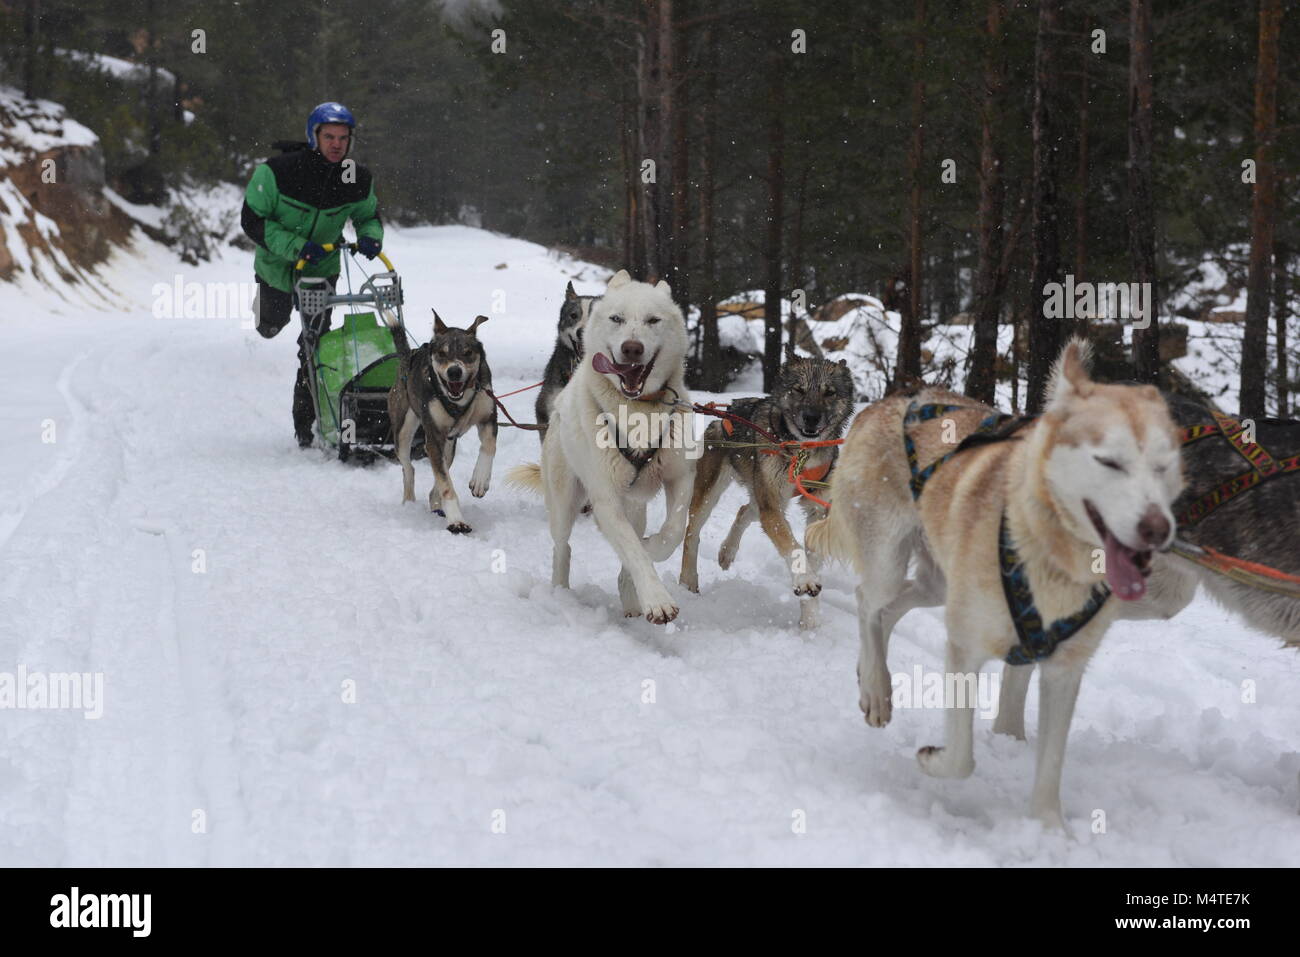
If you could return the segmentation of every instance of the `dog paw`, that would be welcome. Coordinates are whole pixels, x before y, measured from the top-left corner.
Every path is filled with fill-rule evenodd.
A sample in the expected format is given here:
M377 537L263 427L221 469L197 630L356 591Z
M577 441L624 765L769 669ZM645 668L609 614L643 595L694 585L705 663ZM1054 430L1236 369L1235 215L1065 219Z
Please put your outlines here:
M881 695L865 691L860 691L859 706L864 715L865 722L870 726L876 728L883 728L890 722L892 715L892 702L889 695Z
M472 527L466 523L462 521L449 523L446 530L454 534L467 534L472 531Z
M722 570L728 570L731 566L735 558L737 552L737 548L728 542L724 542L720 549L718 556L718 561L719 565Z
M407 493L403 495L402 502L403 505L409 502L414 502L415 498L413 494Z
M1031 809L1031 817L1039 821L1045 831L1057 832L1068 838L1072 837L1071 833L1065 822L1059 806L1052 808Z
M667 603L659 605L653 606L646 610L645 615L646 619L652 623L661 625L666 624L676 618L679 613L679 607L670 603Z
M932 777L945 778L965 778L970 776L974 769L974 759L965 759L946 748L937 746L924 746L917 751L917 760L923 772Z
M440 508L433 508L432 511L434 515L445 518L446 516L444 510Z
M473 496L479 498L485 496L489 489L490 481L490 473L481 475L476 471L471 478L469 485L470 490Z
M1000 711L994 722L993 729L994 733L1008 735L1020 741L1026 740L1023 718L1017 723L1011 718L1004 718L1004 714Z
M697 575L689 575L683 572L679 577L679 583L689 591L696 594L699 594L699 584Z
M822 585L815 575L808 572L793 575L793 587L795 596L817 597L822 589Z
M859 705L867 724L872 727L881 728L888 724L892 716L892 692L889 682L873 678L864 683L860 664L856 671L860 690Z

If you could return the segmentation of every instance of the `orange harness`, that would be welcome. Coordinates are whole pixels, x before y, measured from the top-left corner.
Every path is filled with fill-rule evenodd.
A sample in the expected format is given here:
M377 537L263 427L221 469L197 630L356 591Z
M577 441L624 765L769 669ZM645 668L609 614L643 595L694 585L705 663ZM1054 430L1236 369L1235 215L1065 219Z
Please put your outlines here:
M763 454L789 457L788 481L794 488L791 497L803 496L828 509L831 504L811 492L803 485L804 481L821 482L831 471L832 461L810 468L806 465L813 448L836 446L843 443L843 439L812 442L789 441L780 443L779 447L758 449ZM732 436L736 427L732 419L723 417L721 421L723 429L727 436ZM719 403L709 402L701 411L713 411L722 407Z

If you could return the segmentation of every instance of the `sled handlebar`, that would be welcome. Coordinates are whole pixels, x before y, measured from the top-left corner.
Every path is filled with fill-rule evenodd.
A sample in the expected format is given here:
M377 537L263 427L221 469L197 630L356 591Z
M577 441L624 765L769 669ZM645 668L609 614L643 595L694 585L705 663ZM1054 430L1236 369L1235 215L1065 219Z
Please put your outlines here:
M357 247L355 243L344 242L340 244L326 244L322 247L326 253L332 252L336 249L341 249L349 251L355 251ZM377 254L389 272L394 272L395 268L387 256L381 251ZM300 258L295 265L295 271L301 271L305 266L307 261Z

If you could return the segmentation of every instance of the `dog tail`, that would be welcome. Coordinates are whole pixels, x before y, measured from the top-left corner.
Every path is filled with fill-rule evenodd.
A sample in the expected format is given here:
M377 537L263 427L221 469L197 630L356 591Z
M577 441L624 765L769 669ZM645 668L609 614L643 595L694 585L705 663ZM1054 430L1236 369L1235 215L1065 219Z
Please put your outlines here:
M397 314L380 306L379 311L383 321L392 332L392 337L397 354L402 357L408 356L411 351L403 323Z
M527 463L510 468L506 473L505 480L507 485L535 494L542 494L544 489L543 484L541 467L540 463Z

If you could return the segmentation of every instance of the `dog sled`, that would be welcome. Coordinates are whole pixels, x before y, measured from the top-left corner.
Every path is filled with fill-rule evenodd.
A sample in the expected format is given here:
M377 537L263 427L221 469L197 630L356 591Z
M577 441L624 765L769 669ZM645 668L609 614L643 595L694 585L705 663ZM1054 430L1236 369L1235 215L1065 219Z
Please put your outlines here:
M390 260L380 251L379 256L387 271L368 275L354 292L347 258L344 263L348 292L336 294L324 277L297 277L294 289L303 329L303 341L312 366L308 384L316 416L315 429L321 447L336 451L340 461L370 462L378 455L395 459L395 445L387 407L387 395L398 374L399 361L389 327L378 318L380 309L402 318L403 295L401 281ZM350 307L339 325L320 335L316 335L316 319L337 304ZM356 244L325 245L326 252L339 248L355 256ZM416 434L413 451L423 452L423 437ZM295 268L301 273L306 260L299 260Z

